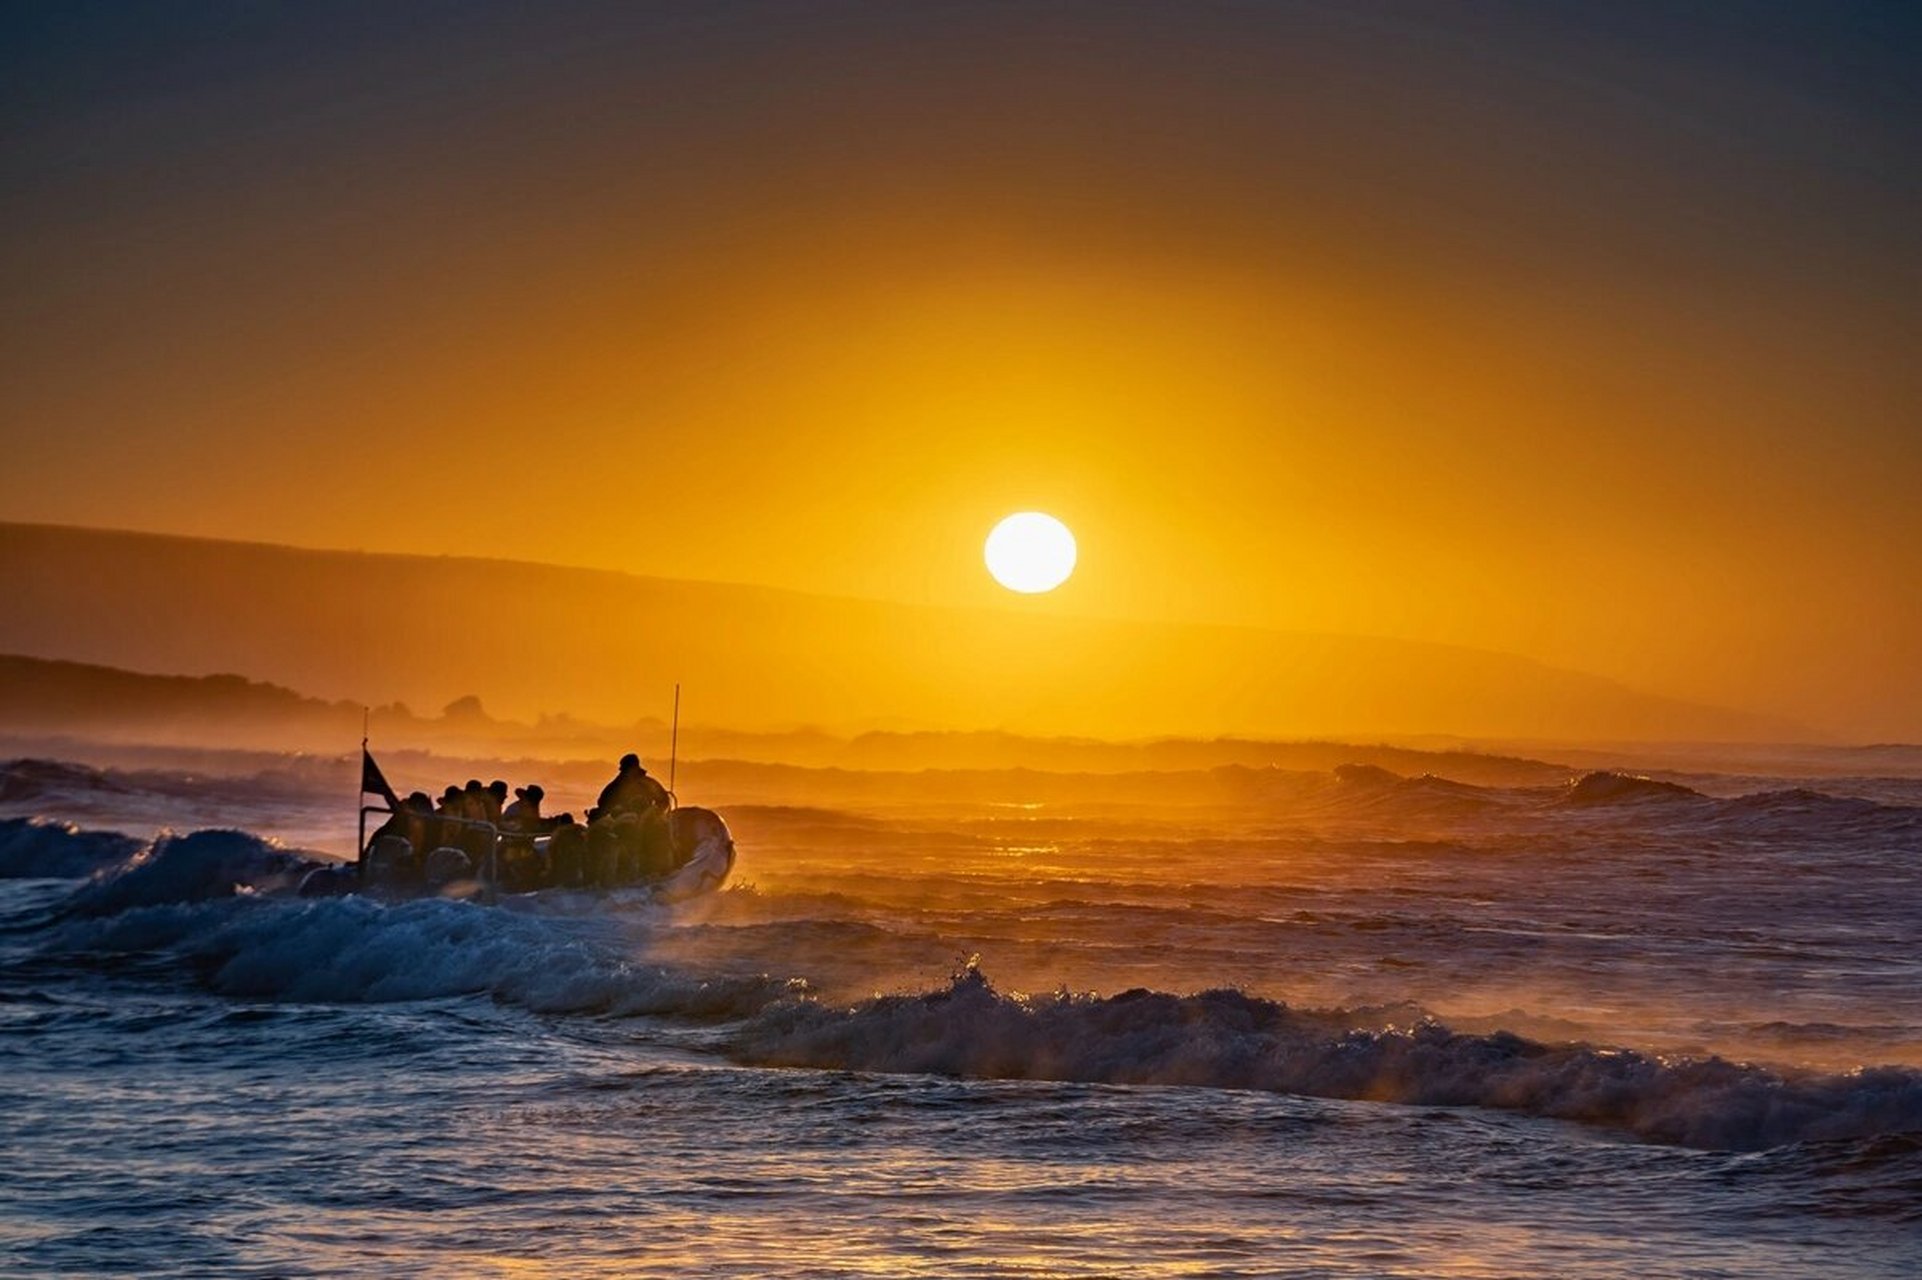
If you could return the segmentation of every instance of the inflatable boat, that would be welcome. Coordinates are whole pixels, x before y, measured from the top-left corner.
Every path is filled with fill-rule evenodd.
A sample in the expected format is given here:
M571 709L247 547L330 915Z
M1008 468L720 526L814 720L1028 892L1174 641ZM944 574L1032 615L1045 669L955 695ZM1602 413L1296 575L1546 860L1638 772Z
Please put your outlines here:
M675 807L665 814L665 845L653 874L629 874L583 866L560 875L548 874L551 836L504 832L491 822L435 815L434 826L442 843L421 853L405 836L390 833L368 838L367 819L377 814L392 819L398 811L385 805L362 807L356 862L313 870L301 881L299 892L304 898L359 894L392 899L433 896L470 897L488 901L546 893L598 893L625 901L680 902L720 890L734 867L736 850L730 831L718 813L698 806ZM530 865L538 869L531 877L524 872Z

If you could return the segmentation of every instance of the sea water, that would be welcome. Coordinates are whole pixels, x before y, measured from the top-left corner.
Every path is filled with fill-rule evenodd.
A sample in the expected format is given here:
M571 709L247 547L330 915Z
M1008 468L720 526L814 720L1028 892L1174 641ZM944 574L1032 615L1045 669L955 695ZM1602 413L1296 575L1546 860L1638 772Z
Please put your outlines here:
M742 853L732 888L674 908L555 893L497 902L293 897L310 854L260 834L316 822L325 800L229 780L220 792L232 829L161 835L140 824L192 806L193 779L39 768L0 822L0 1265L7 1275L280 1276L1917 1276L1922 1264L1922 788L1902 780L1840 779L1816 791L1764 778L1686 791L1608 777L1576 787L1495 788L1372 775L1223 774L1216 798L1167 803L1144 777L1131 797L1073 800L1031 778L940 794L897 785L871 804L724 806Z

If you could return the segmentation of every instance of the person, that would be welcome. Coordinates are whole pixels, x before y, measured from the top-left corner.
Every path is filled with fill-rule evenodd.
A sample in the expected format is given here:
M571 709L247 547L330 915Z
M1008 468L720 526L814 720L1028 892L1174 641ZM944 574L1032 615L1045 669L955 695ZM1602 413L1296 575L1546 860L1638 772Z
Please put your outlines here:
M541 834L548 829L548 823L540 812L540 806L544 798L544 790L538 783L514 789L515 800L503 809L501 824L503 831L529 835Z
M420 817L423 811L431 814L431 804L424 793L415 792L388 812L389 816L376 830L370 839L377 839L391 835L403 837L418 851L422 844L420 832Z
M401 802L375 831L367 844L369 848L384 838L397 837L406 841L407 850L403 861L417 865L431 849L433 804L426 794L416 791Z
M537 783L515 789L516 799L503 810L499 825L501 834L498 846L502 883L509 891L519 892L540 888L544 873L534 837L547 831L547 824L538 810L545 792Z
M496 841L482 826L470 825L456 829L456 837L445 842L466 852L477 873L484 878L496 875L499 869L491 863ZM470 822L485 822L498 825L500 811L493 803L493 793L477 779L470 778L462 789L460 814Z
M461 788L455 784L445 788L433 811L433 817L427 822L426 841L428 849L459 843L462 832L460 821L466 817L465 797Z
M670 805L671 799L665 787L646 773L637 754L629 753L620 758L618 775L602 789L597 806L602 812L612 814L625 813L644 814L658 810L664 812Z
M509 786L504 780L495 779L484 790L484 802L487 820L499 826L501 822L504 808L508 802Z
M585 880L590 887L610 888L615 885L618 873L621 850L620 832L613 814L598 808L590 811L586 837L586 855Z
M546 883L552 887L573 888L581 887L585 877L588 846L588 830L576 822L570 812L556 819L550 839L546 872Z
M418 852L423 852L431 848L437 831L433 802L425 792L414 791L402 803L410 841Z
M615 883L621 887L642 882L646 839L646 813L626 811L615 814L613 820L618 844Z
M672 842L668 811L664 808L649 810L641 819L640 841L639 878L645 883L665 878L675 870L675 855Z

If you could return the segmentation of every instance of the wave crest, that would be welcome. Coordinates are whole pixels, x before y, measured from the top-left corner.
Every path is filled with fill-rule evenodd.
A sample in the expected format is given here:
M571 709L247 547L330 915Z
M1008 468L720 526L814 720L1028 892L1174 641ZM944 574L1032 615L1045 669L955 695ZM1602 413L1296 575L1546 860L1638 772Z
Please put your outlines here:
M1001 994L972 966L945 989L924 995L880 997L840 1010L808 1000L783 1001L750 1020L731 1040L734 1056L752 1064L996 1078L1218 1087L1414 1105L1487 1107L1623 1129L1646 1139L1708 1149L1758 1149L1801 1141L1857 1138L1922 1129L1922 1072L1890 1066L1832 1075L1777 1073L1716 1058L1669 1060L1625 1050L1549 1046L1508 1033L1462 1034L1430 1019L1403 1027L1363 1028L1348 1010L1308 1011L1226 989L1181 996L1136 989L1109 997L1063 993L1031 997Z
M67 912L95 917L152 905L195 902L244 894L289 892L298 887L299 878L319 864L315 860L289 852L262 838L237 830L203 830L185 836L163 833L146 849L101 872L68 901Z
M142 842L116 832L83 830L71 824L38 817L0 819L0 879L70 879L90 876L129 860L145 846Z

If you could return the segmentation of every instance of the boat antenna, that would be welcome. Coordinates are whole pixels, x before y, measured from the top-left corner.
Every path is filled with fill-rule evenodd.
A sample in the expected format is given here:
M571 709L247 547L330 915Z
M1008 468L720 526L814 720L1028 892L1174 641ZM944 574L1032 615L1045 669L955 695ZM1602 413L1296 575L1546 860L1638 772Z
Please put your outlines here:
M670 777L668 787L670 795L674 794L678 749L678 726L681 686L677 681L674 688L674 696L670 751Z

